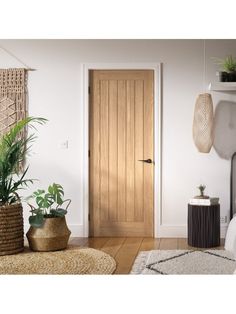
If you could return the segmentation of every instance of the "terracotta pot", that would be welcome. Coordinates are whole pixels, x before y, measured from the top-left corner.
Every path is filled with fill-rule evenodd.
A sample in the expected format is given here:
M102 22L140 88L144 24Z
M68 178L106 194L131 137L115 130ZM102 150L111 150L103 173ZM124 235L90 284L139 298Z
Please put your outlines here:
M44 223L41 228L36 228L31 226L26 235L28 240L30 249L34 251L55 251L65 249L67 246L69 238L71 233L66 223L65 217L58 217L56 218L46 218Z
M4 206L0 206L0 255L6 255L18 253L24 250L24 238L23 215L23 211L21 203L17 203L19 204L15 204Z

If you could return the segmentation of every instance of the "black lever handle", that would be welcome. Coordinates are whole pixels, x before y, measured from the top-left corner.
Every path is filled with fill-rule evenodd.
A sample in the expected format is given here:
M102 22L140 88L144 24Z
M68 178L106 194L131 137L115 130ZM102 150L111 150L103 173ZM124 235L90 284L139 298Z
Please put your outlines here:
M137 160L140 161L147 163L152 163L152 160L151 159L148 159L144 160Z

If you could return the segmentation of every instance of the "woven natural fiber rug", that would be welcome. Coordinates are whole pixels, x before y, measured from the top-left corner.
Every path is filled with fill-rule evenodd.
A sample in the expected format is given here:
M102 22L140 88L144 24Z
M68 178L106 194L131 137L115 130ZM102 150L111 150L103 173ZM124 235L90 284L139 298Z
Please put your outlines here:
M112 274L116 268L116 262L111 256L101 251L90 248L77 248L73 247L62 251L50 252L28 252L12 255L0 256L0 274Z
M202 251L186 250L155 250L151 251L144 251L140 252L135 261L130 274L143 274L166 275L191 274L233 274L236 268L236 262L233 256L230 252L223 250L206 250Z

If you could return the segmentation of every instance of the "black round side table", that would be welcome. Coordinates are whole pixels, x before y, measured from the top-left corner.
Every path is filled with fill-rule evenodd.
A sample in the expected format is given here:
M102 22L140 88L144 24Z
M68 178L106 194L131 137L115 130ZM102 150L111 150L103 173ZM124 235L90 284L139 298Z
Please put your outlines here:
M197 205L192 205L188 204L188 243L190 246L202 248L208 248L218 246L220 245L220 205L201 206Z

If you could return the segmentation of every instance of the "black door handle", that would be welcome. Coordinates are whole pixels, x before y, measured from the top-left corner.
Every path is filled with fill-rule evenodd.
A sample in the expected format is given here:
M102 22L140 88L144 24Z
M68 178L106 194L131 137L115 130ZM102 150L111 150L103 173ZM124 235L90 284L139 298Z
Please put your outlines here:
M152 163L152 160L151 159L148 159L144 160L137 160L140 161L147 163Z

